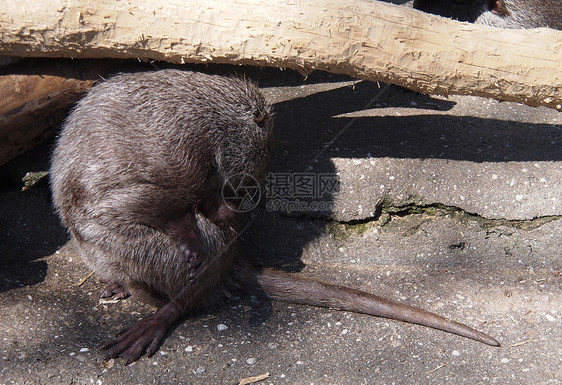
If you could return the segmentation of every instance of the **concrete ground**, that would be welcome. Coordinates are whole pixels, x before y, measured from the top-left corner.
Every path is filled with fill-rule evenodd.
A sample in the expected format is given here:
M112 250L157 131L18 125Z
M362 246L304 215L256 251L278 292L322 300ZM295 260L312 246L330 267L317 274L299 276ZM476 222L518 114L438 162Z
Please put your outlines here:
M0 384L238 384L241 379L269 373L263 384L562 384L562 219L562 112L471 97L428 97L395 87L314 72L305 80L295 72L248 69L249 76L257 78L276 110L276 147L271 166L274 175L302 175L311 179L323 174L339 188L298 200L306 204L295 210L295 194L280 200L271 193L270 200L279 204L259 206L242 237L241 249L261 263L369 291L429 310L473 326L497 338L503 346L496 348L432 329L349 312L259 300L248 296L232 297L225 306L189 317L168 336L158 353L126 368L120 359L105 363L99 346L120 329L153 312L133 297L118 303L99 303L98 294L104 286L93 277L78 285L89 273L71 246L52 209L45 182L21 193L17 180L27 172L48 168L48 142L1 169L2 185L0 195Z

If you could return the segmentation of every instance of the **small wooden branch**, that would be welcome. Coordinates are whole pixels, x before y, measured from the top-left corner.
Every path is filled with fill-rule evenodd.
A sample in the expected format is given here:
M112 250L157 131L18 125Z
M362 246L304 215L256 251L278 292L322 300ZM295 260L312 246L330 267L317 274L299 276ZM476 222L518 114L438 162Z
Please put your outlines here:
M520 102L535 106L542 105L562 110L562 32L548 29L526 30L504 30L453 21L402 7L370 0L282 0L266 2L255 0L197 0L183 1L99 0L94 2L83 0L21 0L16 2L6 2L0 10L0 53L16 56L102 58L148 58L176 62L245 64L294 68L306 72L318 69L364 79L385 81L427 94L467 94Z

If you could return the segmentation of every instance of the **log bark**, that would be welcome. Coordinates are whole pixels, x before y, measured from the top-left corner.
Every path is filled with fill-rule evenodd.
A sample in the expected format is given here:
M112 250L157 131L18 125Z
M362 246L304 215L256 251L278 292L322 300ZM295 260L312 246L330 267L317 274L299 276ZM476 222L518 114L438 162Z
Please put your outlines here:
M0 54L20 56L100 58L106 57L156 59L179 63L185 62L202 63L207 62L285 67L307 72L318 69L364 79L388 82L427 94L467 94L562 109L562 32L549 29L523 30L505 30L453 21L402 7L370 0L285 0L271 1L247 0L197 0L183 1L99 0L94 2L85 0L16 1L0 0Z
M98 81L118 64L113 61L82 61L78 62L66 61L40 61L29 65L25 63L16 63L10 68L5 69L9 74L0 74L0 166L28 150L46 138L52 135L65 116L70 106L76 101Z

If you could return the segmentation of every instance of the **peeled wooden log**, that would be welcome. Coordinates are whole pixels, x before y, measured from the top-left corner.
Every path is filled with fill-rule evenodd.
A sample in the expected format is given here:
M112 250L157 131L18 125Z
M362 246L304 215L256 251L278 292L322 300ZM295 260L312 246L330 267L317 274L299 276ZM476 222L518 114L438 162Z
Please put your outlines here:
M185 62L200 63L208 62L283 67L308 72L316 69L353 76L358 78L388 82L427 94L467 94L520 102L535 106L542 105L562 110L562 32L549 29L523 30L505 30L458 22L406 8L370 0L282 0L265 2L257 0L197 0L183 1L99 0L94 2L85 0L21 0L16 2L6 1L0 9L0 54L19 56L94 58L147 58L179 63Z

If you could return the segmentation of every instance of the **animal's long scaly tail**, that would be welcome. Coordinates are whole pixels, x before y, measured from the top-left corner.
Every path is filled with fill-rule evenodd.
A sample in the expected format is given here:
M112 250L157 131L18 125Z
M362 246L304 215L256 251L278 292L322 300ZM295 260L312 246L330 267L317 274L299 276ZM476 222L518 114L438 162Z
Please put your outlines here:
M303 304L326 307L372 315L430 327L455 334L481 342L491 346L500 347L500 342L485 334L460 323L450 320L433 313L358 290L341 286L325 283L317 280L267 268L255 268L254 273L254 278L266 295L271 299Z

